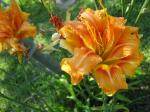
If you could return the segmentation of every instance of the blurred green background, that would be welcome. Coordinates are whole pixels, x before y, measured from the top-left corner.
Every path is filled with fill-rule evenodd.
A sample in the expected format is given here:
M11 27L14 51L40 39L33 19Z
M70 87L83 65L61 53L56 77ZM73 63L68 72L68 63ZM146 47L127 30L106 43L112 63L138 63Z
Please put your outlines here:
M72 86L70 82L69 76L66 74L58 74L52 73L46 68L38 62L32 58L28 61L23 61L23 63L19 63L16 57L4 52L0 54L0 112L103 112L103 105L104 101L103 97L102 92L98 87L96 83L92 78L87 76L78 86ZM145 58L140 67L138 68L134 77L126 80L129 84L129 89L124 91L119 91L114 97L110 98L106 98L105 101L107 102L106 107L108 107L108 112L130 112L149 112L150 110L150 46L150 0L105 0L104 4L110 14L116 16L123 16L128 19L127 25L138 26L140 30L141 50L144 54ZM59 15L65 22L66 16L66 10L59 9L59 6L55 6L54 3L50 2L47 0L43 0L44 6L40 0L17 0L22 10L31 13L30 21L38 27L39 31L35 40L38 43L48 45L51 40L51 35L54 33L52 24L49 23L49 18L48 14L50 10L50 5L54 15ZM95 4L94 0L78 0L68 9L71 13L71 19L74 19L78 14L81 8L85 8L89 7L95 9ZM65 57L69 55L65 50L61 49L58 51L54 51L51 55L55 56L58 61ZM146 8L143 8L139 20L135 23L137 17L142 6L145 1L148 1ZM9 0L2 0L6 3L5 5L9 4ZM58 47L56 45L56 50ZM131 7L129 6L134 5Z

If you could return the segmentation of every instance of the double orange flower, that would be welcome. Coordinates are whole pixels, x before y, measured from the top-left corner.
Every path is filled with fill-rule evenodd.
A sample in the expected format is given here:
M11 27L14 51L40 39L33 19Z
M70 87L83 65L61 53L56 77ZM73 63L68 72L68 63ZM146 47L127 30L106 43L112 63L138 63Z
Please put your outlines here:
M20 57L25 50L25 47L20 43L20 39L21 40L24 38L30 37L34 37L36 33L36 27L32 26L28 21L27 22L29 14L21 11L20 7L16 4L15 0L11 0L11 4L9 8L5 10L2 10L0 7L0 51L9 50L11 53L16 54Z
M95 11L91 9L87 9L81 13L77 20L64 23L64 25L59 31L62 35L64 39L61 39L60 43L62 47L66 49L73 54L73 57L67 58L62 59L61 64L61 69L66 72L71 76L71 82L75 85L79 83L84 77L84 75L92 74L96 81L99 87L108 95L112 95L120 89L127 89L128 87L126 81L126 77L133 75L136 69L139 65L143 58L143 55L139 51L139 41L138 28L130 26L125 26L126 20L122 17L115 17L108 15L106 9L98 10Z

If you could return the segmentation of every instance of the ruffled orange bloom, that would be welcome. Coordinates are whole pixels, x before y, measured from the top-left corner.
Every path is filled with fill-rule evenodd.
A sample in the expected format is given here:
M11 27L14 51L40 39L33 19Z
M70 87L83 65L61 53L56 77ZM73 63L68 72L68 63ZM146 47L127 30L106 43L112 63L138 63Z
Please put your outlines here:
M15 0L11 0L11 4L9 8L5 10L0 9L0 51L6 50L10 50L11 54L12 53L18 54L18 56L21 56L25 49L25 47L20 43L19 42L21 39L29 37L34 37L36 33L36 27L32 26L28 21L27 22L29 14L21 11L21 10L17 4L16 4Z
M62 47L66 49L73 54L73 58L64 58L61 63L61 69L66 72L71 76L71 80L73 84L77 84L83 79L84 75L88 74L92 74L96 80L99 87L108 95L112 95L120 89L127 89L128 87L126 81L126 77L134 74L136 69L139 65L143 58L143 55L139 51L139 41L138 28L130 26L125 26L126 20L122 17L114 17L107 14L107 10L105 9L93 11L92 9L87 9L79 15L78 20L66 22L62 28L58 31L62 34L63 38L60 43Z

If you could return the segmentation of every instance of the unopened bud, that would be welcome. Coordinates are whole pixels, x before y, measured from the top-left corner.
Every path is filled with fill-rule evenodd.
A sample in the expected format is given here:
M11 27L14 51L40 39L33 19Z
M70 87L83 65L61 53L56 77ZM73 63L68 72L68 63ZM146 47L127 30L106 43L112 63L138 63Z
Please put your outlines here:
M55 41L60 39L61 35L62 34L56 33L54 33L51 38L52 41Z

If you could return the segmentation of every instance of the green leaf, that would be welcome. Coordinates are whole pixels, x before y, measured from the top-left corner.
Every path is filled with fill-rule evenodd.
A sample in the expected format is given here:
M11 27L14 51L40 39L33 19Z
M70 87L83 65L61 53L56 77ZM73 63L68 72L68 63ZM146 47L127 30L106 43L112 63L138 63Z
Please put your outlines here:
M137 85L141 83L141 80L136 80L138 81L134 81L129 83L129 87L132 88L132 87Z
M118 100L129 103L131 102L131 100L125 96L120 94L117 94L116 97Z
M123 105L117 104L119 105L114 105L113 112L118 112L120 110L122 112L129 112L129 109ZM122 111L123 110L125 111Z

